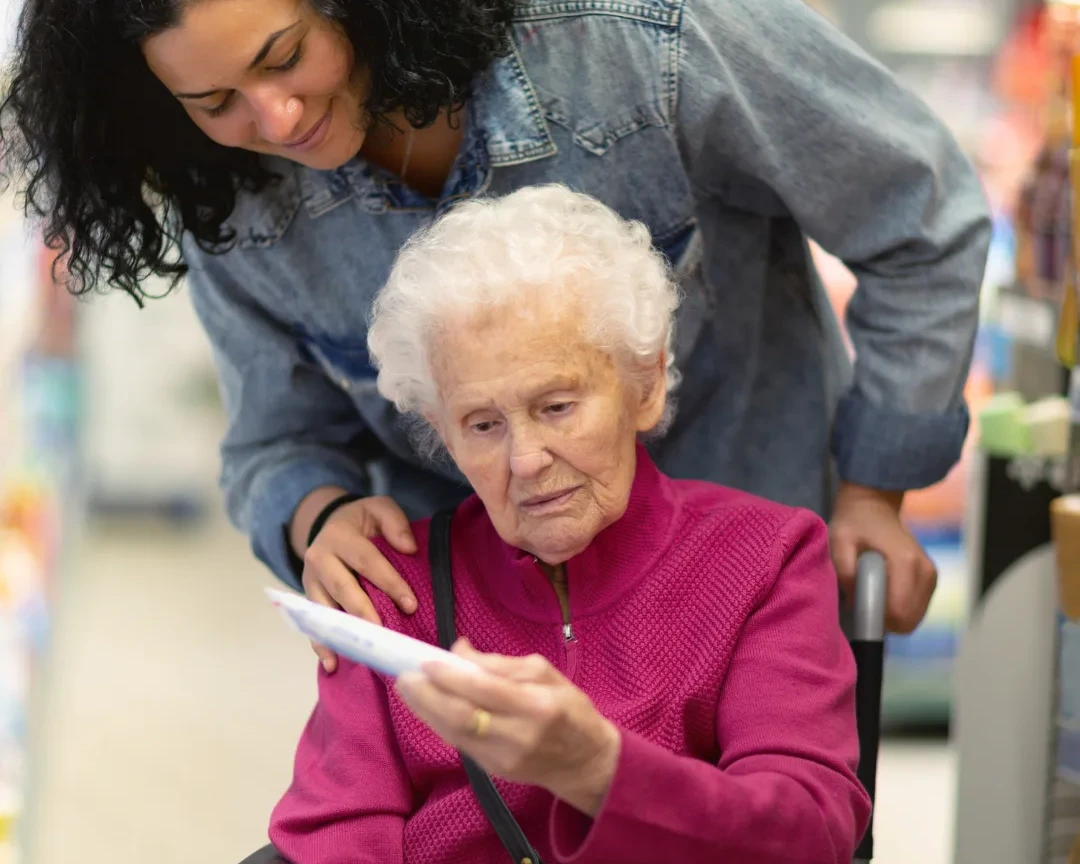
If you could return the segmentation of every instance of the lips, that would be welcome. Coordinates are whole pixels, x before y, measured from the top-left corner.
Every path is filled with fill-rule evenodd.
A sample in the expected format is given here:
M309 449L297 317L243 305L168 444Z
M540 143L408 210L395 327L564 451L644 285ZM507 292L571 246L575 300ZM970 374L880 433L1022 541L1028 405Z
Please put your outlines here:
M558 491L534 496L527 499L521 502L520 506L527 508L541 508L547 505L558 503L572 495L580 487L569 487Z
M299 138L285 145L291 149L302 149L314 142L324 129L330 118L332 108L328 108L324 114L309 131Z

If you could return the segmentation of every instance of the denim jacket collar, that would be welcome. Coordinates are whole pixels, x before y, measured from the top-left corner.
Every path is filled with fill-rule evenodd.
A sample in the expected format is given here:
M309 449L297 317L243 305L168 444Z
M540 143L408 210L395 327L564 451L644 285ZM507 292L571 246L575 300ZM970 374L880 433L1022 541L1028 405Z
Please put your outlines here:
M515 45L510 54L496 61L477 82L467 110L466 136L462 146L462 156L467 159L474 148L482 143L489 167L518 165L555 155L557 148L544 117L534 88ZM306 206L311 216L320 216L352 196L357 197L370 212L386 210L386 197L383 193L386 177L362 159L356 159L334 171L302 170L301 185ZM468 191L471 195L482 190L483 182ZM453 201L463 196L452 195Z

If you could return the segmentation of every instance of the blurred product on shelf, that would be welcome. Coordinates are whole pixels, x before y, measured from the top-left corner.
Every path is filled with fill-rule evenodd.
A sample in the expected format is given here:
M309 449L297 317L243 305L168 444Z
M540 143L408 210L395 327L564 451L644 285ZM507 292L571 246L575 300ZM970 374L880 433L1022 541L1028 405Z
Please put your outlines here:
M14 860L15 826L20 815L27 781L27 716L37 658L42 650L46 633L49 585L48 580L54 557L52 514L47 493L41 484L29 480L0 490L0 851L8 844L8 860Z
M0 864L20 861L19 838L27 786L31 782L28 731L33 710L34 687L48 631L48 614L56 587L54 580L63 546L63 503L71 500L78 398L74 358L73 301L52 279L52 256L44 251L16 212L12 198L0 196L0 407L0 574Z
M1080 625L1080 494L1070 494L1056 499L1051 506L1052 527L1058 570L1058 581L1061 611L1069 621ZM1080 724L1080 680L1076 680L1078 695L1076 701L1066 700L1076 710L1070 710L1070 715Z
M1014 392L999 392L985 403L979 415L979 446L984 452L996 456L1012 457L1029 455L1064 458L1068 452L1071 413L1068 400L1061 396L1049 396L1031 403L1026 403L1021 394Z
M1030 167L1017 199L1015 218L1017 239L1016 264L1016 282L1028 297L1047 300L1059 306L1063 298L1066 285L1073 285L1071 259L1070 178L1071 78L1074 54L1080 46L1080 6L1074 3L1048 3L1027 29L1029 40L1037 49L1023 55L1030 61L1033 56L1041 56L1042 61L1026 72L1031 83L1024 87L1021 68L1013 68L1010 75L1003 70L999 77L1003 88L1014 97L1039 125L1040 136L1039 152Z

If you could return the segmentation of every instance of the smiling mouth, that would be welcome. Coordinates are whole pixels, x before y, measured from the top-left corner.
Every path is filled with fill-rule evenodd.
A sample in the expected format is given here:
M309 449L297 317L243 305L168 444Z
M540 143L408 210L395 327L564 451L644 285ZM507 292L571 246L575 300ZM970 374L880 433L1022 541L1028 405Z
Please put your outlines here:
M332 108L328 108L324 114L309 131L299 138L291 142L288 142L285 146L291 149L301 148L312 141L321 131L330 118Z

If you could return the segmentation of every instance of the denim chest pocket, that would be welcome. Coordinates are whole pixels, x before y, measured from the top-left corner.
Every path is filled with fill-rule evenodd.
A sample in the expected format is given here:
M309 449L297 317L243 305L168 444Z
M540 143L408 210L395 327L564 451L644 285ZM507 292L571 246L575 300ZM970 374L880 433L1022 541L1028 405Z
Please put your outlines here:
M606 2L602 0L574 1L554 4L534 3L517 26L516 40L546 120L570 132L574 144L595 155L604 156L616 143L645 128L670 128L675 111L678 2Z
M537 87L546 119L568 130L575 144L594 155L603 156L618 142L636 132L650 127L667 128L667 121L657 106L649 103L631 106L620 106L603 113L589 111L581 112L580 108L564 98L548 93Z

